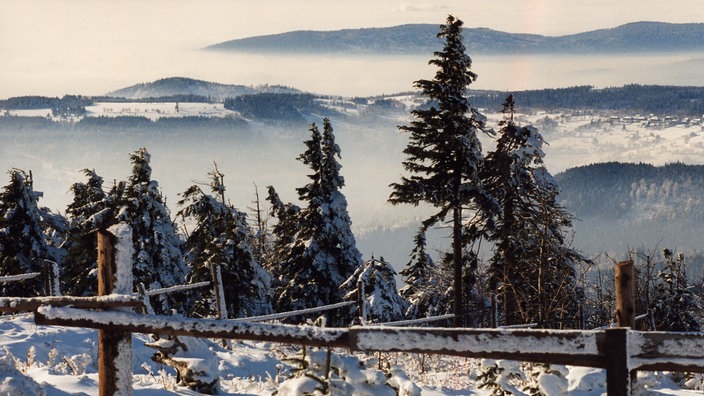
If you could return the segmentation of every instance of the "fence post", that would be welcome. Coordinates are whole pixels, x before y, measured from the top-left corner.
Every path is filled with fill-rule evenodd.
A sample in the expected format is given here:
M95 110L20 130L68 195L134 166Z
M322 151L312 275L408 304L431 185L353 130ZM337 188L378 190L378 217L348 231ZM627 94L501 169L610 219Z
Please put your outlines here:
M228 318L227 308L225 300L222 278L221 269L220 265L211 262L209 265L210 267L213 289L215 296L215 301L217 316L218 320L227 320ZM227 348L229 344L228 340L223 338L221 341L221 345L225 348Z
M628 336L630 330L627 328L612 328L605 331L605 338L604 347L607 357L605 360L606 364L607 394L610 396L627 396L631 394L632 385L635 379L635 375L636 371L632 371L629 366Z
M132 375L131 368L131 333L127 332L113 331L106 329L99 329L98 339L99 371L99 396L126 395L130 396L133 394L131 380ZM118 241L116 236L109 231L99 230L97 235L98 263L98 295L102 296L111 294L116 291L117 279L116 250L115 246Z
M357 285L357 314L360 321L360 325L365 325L367 321L367 312L365 303L366 297L365 295L364 284L362 280L358 280Z
M224 292L222 282L222 277L221 273L220 266L216 264L211 262L210 265L211 275L215 300L216 310L218 319L224 320L228 319L226 303L224 300Z
M629 327L635 330L635 308L634 265L632 260L628 260L616 263L615 274L616 312L618 327Z
M53 296L52 289L52 285L53 281L52 277L53 273L52 268L51 261L45 259L43 262L43 266L44 288L44 292L45 296Z

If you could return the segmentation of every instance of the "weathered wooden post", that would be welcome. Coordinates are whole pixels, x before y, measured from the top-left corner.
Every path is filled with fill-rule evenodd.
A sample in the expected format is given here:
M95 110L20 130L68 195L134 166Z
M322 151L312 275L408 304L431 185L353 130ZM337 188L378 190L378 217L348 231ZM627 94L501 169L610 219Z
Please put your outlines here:
M607 390L607 395L630 395L632 387L636 377L636 372L629 367L629 359L628 342L629 330L635 329L635 288L634 265L632 259L616 263L615 274L615 282L617 329L607 329L606 334Z
M635 289L634 284L635 280L634 273L634 264L632 260L629 260L616 263L615 274L616 313L618 327L629 327L635 330Z
M612 328L605 331L604 354L608 357L605 359L606 367L607 393L610 396L626 396L630 395L636 372L630 370L629 363L628 338L629 328Z
M218 319L223 320L227 320L228 316L223 287L222 280L222 276L220 266L214 263L210 263L211 276L215 300L217 315Z
M53 296L52 289L52 279L51 262L48 260L44 260L43 265L44 295L47 296Z
M126 225L120 224L105 230L99 230L98 235L98 295L103 296L115 293L130 294L132 286L131 266L132 256L132 246L131 229ZM132 356L131 333L106 329L99 329L98 341L99 375L99 396L132 395ZM129 268L122 268L126 263L130 263Z
M365 325L367 321L366 298L365 293L364 284L362 280L358 280L357 285L357 315L359 319L361 325Z

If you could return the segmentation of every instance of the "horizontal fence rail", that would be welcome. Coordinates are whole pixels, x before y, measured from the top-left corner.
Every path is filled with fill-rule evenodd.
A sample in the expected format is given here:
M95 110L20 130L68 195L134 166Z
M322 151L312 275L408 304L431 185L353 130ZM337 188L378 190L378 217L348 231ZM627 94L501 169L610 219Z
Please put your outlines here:
M15 275L4 276L0 276L0 283L7 283L20 281L24 280L31 279L38 277L42 275L42 273L38 272L34 272L30 273L27 273Z
M355 326L348 328L324 328L306 325L266 324L237 320L196 319L155 315L144 315L126 311L96 311L76 308L41 306L35 312L35 322L39 324L94 328L116 332L130 332L226 339L264 341L325 347L338 347L361 352L400 352L438 354L476 358L486 358L593 367L606 369L608 395L626 395L630 393L631 380L637 370L652 370L704 372L704 333L688 333L642 332L621 328L593 331L569 330L430 328L398 328L382 326L369 327Z
M279 324L266 324L228 320L181 318L159 315L144 315L131 312L119 311L104 312L72 308L64 308L43 306L38 308L35 314L35 322L39 324L94 328L114 331L211 338L219 338L277 342L318 346L349 347L348 329L342 328L323 328L312 326L303 326Z
M189 290L197 288L209 287L213 284L209 281L200 282L189 284L180 285L162 288L150 290L147 290L146 293L147 296L153 296L172 293Z
M77 308L102 309L121 307L137 307L142 306L144 302L141 297L134 295L115 295L86 297L64 296L30 297L0 297L0 312L7 313L27 312L34 311L39 307L44 305L57 306L71 306Z
M337 303L318 307L284 312L250 317L233 319L230 320L232 321L262 322L276 320L294 316L303 315L331 310L351 306L357 303L353 301L346 301Z

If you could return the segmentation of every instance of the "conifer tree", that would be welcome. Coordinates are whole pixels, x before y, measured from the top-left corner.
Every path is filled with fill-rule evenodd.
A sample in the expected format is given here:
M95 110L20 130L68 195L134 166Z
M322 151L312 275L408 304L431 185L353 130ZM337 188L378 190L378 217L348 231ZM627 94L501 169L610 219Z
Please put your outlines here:
M340 302L344 296L339 286L349 278L362 261L353 236L345 196L339 191L345 181L339 173L340 166L336 158L340 156L340 150L335 141L332 127L328 119L324 119L324 131L322 135L315 123L310 126L311 138L305 142L306 150L298 159L310 168L309 183L297 189L299 199L308 205L295 214L287 212L294 206L281 204L277 197L270 194L274 214L285 213L283 221L289 228L275 230L274 235L288 239L285 248L276 250L281 254L274 257L277 279L281 284L276 293L275 304L278 311L285 311L315 307ZM351 319L346 313L332 314L332 324L348 324Z
M426 317L442 315L451 313L452 285L451 271L447 271L443 268L439 268L426 250L426 229L422 226L414 237L414 247L408 264L400 273L405 279L405 284L398 293L409 303L404 316L408 319L418 319Z
M296 234L299 228L299 216L301 209L298 205L283 202L273 186L269 186L267 200L270 204L270 216L278 221L272 226L272 234L274 238L271 249L264 264L265 269L269 272L272 277L272 287L276 290L289 283L290 279L286 277L288 272L284 270L287 259L292 252L290 250L293 246Z
M422 294L431 275L431 271L434 266L434 262L430 256L426 251L426 235L425 230L421 228L416 234L414 238L414 247L412 251L410 259L406 266L400 273L405 279L405 285L399 292L401 296L410 301L420 294Z
M429 220L428 224L434 224L448 217L452 219L453 295L453 311L456 315L455 325L461 324L464 307L463 279L469 281L469 287L473 285L477 262L464 256L465 246L471 246L481 239L484 227L476 220L485 217L480 214L491 208L491 201L482 188L479 173L483 165L483 158L478 133L487 131L484 116L471 106L467 97L467 88L478 76L470 70L472 61L465 51L462 34L462 22L450 15L445 24L440 27L439 38L444 39L444 47L428 62L438 68L434 80L416 80L415 85L428 100L428 106L411 111L414 118L410 125L400 126L401 130L409 133L409 142L404 151L407 157L403 162L403 166L411 175L392 185L393 190L388 200L393 204L409 203L415 205L427 203L437 208L438 212ZM462 215L466 208L481 215L466 222ZM462 273L465 266L468 273Z
M212 177L209 186L214 196L207 194L197 185L193 185L182 194L182 200L177 204L182 208L177 215L195 221L195 227L189 235L185 243L185 258L191 269L188 280L192 283L211 280L210 264L220 265L227 315L231 318L253 316L271 313L271 305L268 293L270 285L269 276L255 259L249 243L252 233L248 224L246 214L239 211L230 204L225 202L223 175L216 168L208 174ZM200 316L210 316L214 314L214 295L207 298L195 298L192 311Z
M546 325L551 321L562 320L574 313L575 264L579 261L586 261L579 253L567 246L564 236L564 230L571 226L571 215L557 204L556 198L559 191L556 184L543 165L543 138L533 126L519 127L514 123L515 105L511 94L504 103L503 112L506 116L500 123L499 137L495 150L487 155L483 176L486 188L498 202L501 210L491 237L496 243L489 270L489 288L497 293L503 306L504 323L508 325L535 322Z
M87 179L85 183L74 183L70 189L74 196L73 201L68 205L66 212L69 217L68 247L66 263L61 270L62 290L69 295L85 296L97 294L97 238L94 231L107 228L115 223L115 206L103 189L103 178L96 174L95 170L86 169L82 170Z
M648 308L651 313L654 330L663 331L676 331L697 332L701 331L700 319L696 314L701 308L699 299L692 291L687 279L685 258L683 252L675 255L671 249L664 249L663 254L665 261L663 268L658 272L656 281L652 291L653 297Z
M38 206L38 200L43 194L33 189L32 175L17 169L9 170L10 182L0 192L0 276L16 275L41 271L43 267L43 260L49 258L48 248L42 222L42 212ZM1 284L3 296L35 296L42 295L42 278L38 277L20 282L5 283Z
M121 209L118 215L118 221L126 221L132 228L134 251L134 261L133 274L135 284L142 283L149 289L153 289L173 286L184 282L187 271L181 252L182 241L178 237L163 198L156 181L151 179L150 155L144 147L130 155L133 169L124 190ZM173 306L167 301L168 295L160 295L160 302L151 301L156 312L165 312ZM115 190L119 191L121 185L116 185Z
M373 258L360 265L349 279L341 285L342 289L347 291L345 298L349 300L354 300L360 292L359 288L362 287L363 297L365 302L366 318L368 322L382 323L402 320L408 304L399 294L397 290L395 277L396 273L389 263L385 261L383 257L377 259Z

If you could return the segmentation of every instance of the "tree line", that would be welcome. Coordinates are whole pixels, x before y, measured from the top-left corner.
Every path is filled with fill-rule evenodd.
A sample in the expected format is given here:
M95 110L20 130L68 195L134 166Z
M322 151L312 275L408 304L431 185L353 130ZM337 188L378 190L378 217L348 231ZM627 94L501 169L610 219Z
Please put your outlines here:
M588 109L612 111L624 111L639 112L644 114L673 115L701 118L704 113L704 87L668 86L630 84L620 87L610 87L597 89L592 86L581 86L521 91L513 93L515 100L526 108L554 110L567 109ZM501 102L507 93L492 91L476 91L471 94L471 98L475 106L483 108L499 108Z

